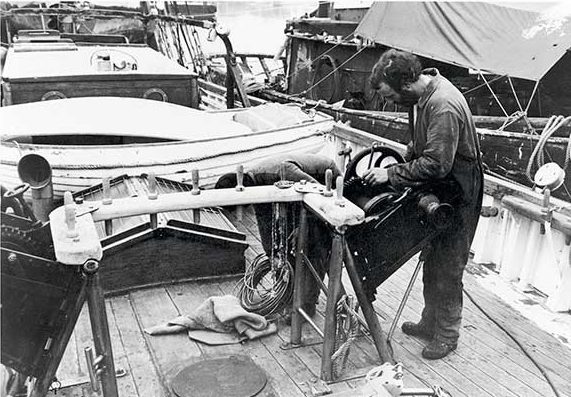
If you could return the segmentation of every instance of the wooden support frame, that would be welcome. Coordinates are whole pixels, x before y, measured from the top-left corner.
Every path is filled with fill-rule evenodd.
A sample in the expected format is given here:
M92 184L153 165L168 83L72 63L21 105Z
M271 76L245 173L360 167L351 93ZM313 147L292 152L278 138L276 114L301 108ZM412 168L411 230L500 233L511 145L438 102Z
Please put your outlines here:
M65 333L55 350L56 353L50 363L49 370L37 391L33 396L44 396L56 372L84 302L87 302L96 355L96 368L88 368L91 379L100 378L104 397L118 397L118 390L115 375L115 371L112 348L103 292L98 273L99 267L99 261L102 257L102 249L91 214L87 213L80 217L76 217L77 205L72 201L71 193L66 192L64 199L65 205L57 209L50 214L50 223L57 262L70 266L81 266L85 278L80 297L76 303L74 314L65 325ZM98 390L98 385L91 385L94 390Z
M180 210L196 209L204 207L269 203L303 202L302 206L296 258L296 271L294 289L294 310L292 314L292 330L291 339L292 345L301 345L301 338L303 287L307 272L303 263L305 255L305 244L307 240L307 210L309 209L323 221L328 223L334 231L330 264L328 289L330 297L327 303L321 371L321 379L333 382L332 364L336 335L336 318L335 314L338 298L343 289L341 279L345 248L345 231L347 226L359 224L364 221L364 212L354 204L343 198L339 188L336 196L326 196L314 193L300 193L294 188L281 189L275 186L246 187L239 191L235 189L224 189L203 191L198 195L191 192L172 193L158 196L150 200L146 197L134 197L113 200L111 203L85 202L80 205L73 203L70 193L66 205L53 211L50 217L55 250L58 261L71 265L95 262L102 258L102 251L93 222L104 221L109 223L116 218ZM117 389L114 373L113 359L103 297L97 274L93 274L91 283L92 289L87 295L92 319L92 328L96 344L97 354L105 354L103 371L101 375L105 397L113 397L117 395ZM81 217L75 217L76 212L82 213ZM370 329L372 323L367 319Z

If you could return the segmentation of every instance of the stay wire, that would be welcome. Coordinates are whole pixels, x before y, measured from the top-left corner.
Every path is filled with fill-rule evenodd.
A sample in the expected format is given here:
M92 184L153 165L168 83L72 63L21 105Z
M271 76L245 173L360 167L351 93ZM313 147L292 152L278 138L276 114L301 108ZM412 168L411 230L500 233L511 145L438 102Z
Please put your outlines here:
M354 54L337 67L317 82L303 91L297 94L293 94L293 96L299 96L307 94L311 90L316 87L336 72L342 67L362 52L367 47L363 47L363 48Z
M514 335L490 315L477 303L469 292L463 287L463 292L476 307L491 321L506 334L509 338L515 342L516 344L526 356L535 366L540 372L546 380L553 392L556 397L561 397L561 395L555 386L550 377L544 369L531 355L528 351L517 339Z
M339 42L329 49L318 56L310 62L306 63L306 65L301 68L298 69L294 72L287 75L286 78L287 79L295 76L302 71L309 68L322 58L339 46L350 41L349 38L355 34L351 33L346 36ZM363 49L365 48L364 46Z

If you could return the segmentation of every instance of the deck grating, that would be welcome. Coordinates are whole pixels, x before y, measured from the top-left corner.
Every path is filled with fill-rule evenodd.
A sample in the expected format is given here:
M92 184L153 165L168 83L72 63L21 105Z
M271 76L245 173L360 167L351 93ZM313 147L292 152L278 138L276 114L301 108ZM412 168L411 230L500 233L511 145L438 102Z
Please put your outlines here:
M203 359L238 354L249 355L268 375L268 384L259 396L308 396L320 370L321 344L284 351L280 346L289 340L289 328L280 319L276 335L238 345L209 346L193 342L185 334L150 336L144 333L144 329L190 311L209 296L232 293L236 279L212 281L191 282L135 291L107 299L107 308L116 366L126 369L127 375L117 379L121 397L174 397L169 386L170 379L185 366ZM466 297L459 349L443 360L429 361L419 357L425 342L403 334L398 327L393 338L394 357L403 363L405 371L404 383L407 389L439 384L454 396L543 397L554 394L541 374L515 344ZM467 272L465 276L465 290L497 321L511 331L545 369L563 395L571 396L571 351L479 285L476 276ZM91 333L87 312L84 308L57 375L64 387L58 391L57 396L90 396L83 349L91 344ZM374 305L383 329L387 332L415 265L413 259L379 287ZM358 371L379 364L373 344L365 337L360 337L353 345L346 371ZM246 233L250 247L245 251L248 263L262 250L252 207L245 207L241 223L230 215L239 231ZM422 284L419 277L400 321L417 321L422 309ZM360 378L332 384L330 388L335 396L353 396L365 381ZM315 321L323 326L324 298L322 294ZM305 324L303 337L316 338L317 334ZM347 289L352 290L345 273L344 282Z

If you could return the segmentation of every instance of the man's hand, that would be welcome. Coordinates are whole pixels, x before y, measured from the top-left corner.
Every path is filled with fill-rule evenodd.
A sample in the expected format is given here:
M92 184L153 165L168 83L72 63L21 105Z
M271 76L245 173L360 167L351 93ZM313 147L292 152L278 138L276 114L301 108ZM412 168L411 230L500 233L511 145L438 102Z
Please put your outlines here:
M372 168L368 170L363 174L363 179L365 183L371 186L377 186L388 182L389 178L388 177L388 170L385 168Z

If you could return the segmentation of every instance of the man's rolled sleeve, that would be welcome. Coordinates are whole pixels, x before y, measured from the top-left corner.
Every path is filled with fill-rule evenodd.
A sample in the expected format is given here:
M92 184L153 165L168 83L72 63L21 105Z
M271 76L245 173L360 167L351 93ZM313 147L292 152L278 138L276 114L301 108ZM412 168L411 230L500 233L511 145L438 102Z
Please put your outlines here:
M443 110L433 115L427 131L427 141L424 150L419 156L404 164L399 164L389 168L388 173L389 182L394 186L402 188L411 186L415 186L433 180L441 179L447 176L451 171L454 161L454 157L458 146L459 134L459 120L456 113L450 110Z

